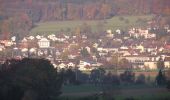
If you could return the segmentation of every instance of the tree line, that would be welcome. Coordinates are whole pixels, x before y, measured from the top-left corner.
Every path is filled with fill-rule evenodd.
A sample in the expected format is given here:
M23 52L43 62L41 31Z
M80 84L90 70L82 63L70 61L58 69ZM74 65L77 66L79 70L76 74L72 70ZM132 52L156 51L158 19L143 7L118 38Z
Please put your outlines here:
M150 77L145 77L144 73L140 75L136 78L134 72L130 70L126 70L121 74L120 75L114 74L110 73L112 72L107 72L102 68L95 69L90 72L90 74L86 74L76 69L63 69L59 71L50 63L50 61L43 59L35 59L25 58L21 60L17 60L13 59L9 60L0 65L0 99L3 100L57 100L57 99L62 92L62 87L65 85L73 85L88 84L86 83L91 84L98 87L101 87L103 92L107 94L112 92L114 90L114 86L116 87L120 85L120 84L124 84L125 86L135 84L145 84L150 81ZM155 84L159 86L167 86L168 89L170 89L170 81L168 81L166 76L165 75L164 70L160 69L157 76L156 75Z

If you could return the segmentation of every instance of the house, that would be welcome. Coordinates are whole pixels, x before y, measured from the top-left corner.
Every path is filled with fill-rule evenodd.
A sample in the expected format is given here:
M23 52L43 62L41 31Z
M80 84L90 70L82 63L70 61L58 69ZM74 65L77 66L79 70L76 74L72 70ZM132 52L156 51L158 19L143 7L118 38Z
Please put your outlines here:
M149 60L151 61L145 61L144 64L145 67L151 69L157 69L157 62L159 61L154 60L156 61L151 60L153 61ZM170 57L165 57L164 60L164 67L166 68L170 68Z
M38 35L37 34L36 39L40 40L39 39L43 38L43 36Z
M5 47L9 47L13 45L15 43L10 40L0 40L0 43L4 45Z
M170 68L170 57L166 57L165 56L164 63L165 68Z
M81 68L82 67L84 67L88 65L89 66L91 66L91 63L87 61L80 60L80 62L78 66Z
M30 48L29 52L32 53L36 53L36 48Z
M34 40L35 37L33 36L29 36L28 39L30 40Z
M56 36L53 34L49 35L48 34L48 38L53 41L56 41Z
M145 61L144 64L144 68L147 69L151 69L152 70L157 69L157 61Z
M140 51L140 52L144 52L144 46L140 44L141 45L137 45L136 48L137 49L141 50Z
M112 30L108 30L107 29L106 34L107 32L106 37L111 38L115 37L114 36L112 33Z
M99 44L98 43L94 43L93 46L95 48L97 48Z
M118 52L118 50L119 46L102 46L104 47L99 47L98 46L97 51L102 52L108 52L106 53L111 52Z
M153 69L157 68L154 64L154 62L156 62L158 57L157 56L153 56L141 55L129 55L131 56L127 56L121 57L121 59L125 58L126 59L131 63L133 68L138 68L142 69L146 67L146 66L151 69Z
M151 33L150 34L148 29L135 28L137 29L134 28L129 30L129 34L132 38L132 36L136 38L143 37L146 39L151 38L155 38L156 36L156 34Z
M41 38L38 42L39 48L49 48L50 46L50 41L46 38Z
M0 51L3 51L5 48L3 44L0 44Z
M66 65L70 68L71 66L71 68L75 68L75 64L72 62L70 62Z
M118 28L115 32L118 34L121 34L121 30L119 29Z
M95 65L95 62L88 60L80 60L80 62L78 66L79 68L79 70L83 71L88 70L92 70L93 69L92 65L93 66L94 63Z
M21 48L21 51L24 52L28 52L28 48Z
M67 68L67 64L63 63L62 63L58 65L59 69Z
M12 36L11 39L13 42L16 41L16 36Z

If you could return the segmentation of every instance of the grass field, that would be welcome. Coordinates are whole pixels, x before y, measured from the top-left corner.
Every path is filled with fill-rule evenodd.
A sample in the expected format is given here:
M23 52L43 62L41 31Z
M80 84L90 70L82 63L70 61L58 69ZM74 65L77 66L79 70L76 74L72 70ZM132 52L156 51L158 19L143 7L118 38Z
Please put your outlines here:
M131 97L135 99L136 100L170 100L170 92L166 92L168 93L164 93L152 94L153 93L149 94L135 96L135 94L133 97L131 96L120 96L122 95L118 96L115 96L115 100L125 100L125 98L131 98Z
M109 96L110 96L116 99L113 100L125 100L125 98L134 98L136 100L170 100L170 92L167 91L165 87L156 87L152 85L153 86L143 85L130 85L128 86L119 86L115 88L112 88L113 90ZM104 97L100 94L102 90L100 87L95 87L94 85L86 84L85 85L73 86L64 87L63 95L62 95L60 100L93 100L93 98L97 96L97 97L101 99L96 99L99 100L107 100L102 98ZM91 98L89 99L81 99L83 98ZM95 98L94 100L96 100Z
M97 92L101 90L100 88L90 84L85 84L83 85L76 85L78 86L74 85L64 86L63 89L63 93L74 93L87 92Z
M147 21L151 19L152 19L153 16L151 15L144 15L142 16L114 16L113 18L105 20L82 20L66 21L60 21L48 22L38 23L36 27L31 30L30 34L34 35L37 34L50 34L54 33L54 34L58 32L64 31L65 32L74 32L74 30L78 27L80 27L85 23L90 26L93 32L98 32L98 30L102 28L103 30L110 29L114 30L119 29L126 29L130 27L139 26L145 26ZM100 26L99 24L100 22Z
M102 91L103 89L104 88L101 86L96 86L92 84L83 84L81 85L72 85L64 86L63 89L63 93L78 93L89 92L93 92L93 93ZM119 90L124 89L122 90L131 89L136 89L149 88L147 89L152 88L159 88L157 87L152 84L143 84L139 85L135 84L133 85L114 85L116 86L112 85L114 86L109 86L109 88ZM103 87L105 88L106 88L108 87Z

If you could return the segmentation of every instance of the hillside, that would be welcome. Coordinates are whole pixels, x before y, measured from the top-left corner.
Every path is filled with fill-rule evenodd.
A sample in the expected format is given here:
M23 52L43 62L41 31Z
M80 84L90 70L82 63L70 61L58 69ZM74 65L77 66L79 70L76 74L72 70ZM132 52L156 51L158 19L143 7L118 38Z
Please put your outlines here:
M63 30L66 34L68 31L75 32L75 29L79 27L80 28L85 24L87 24L90 28L91 26L91 31L95 32L104 31L108 29L116 30L117 29L128 29L126 28L131 27L145 26L147 25L147 21L152 19L154 17L151 15L148 15L144 16L117 16L110 18L112 19L102 20L82 20L66 21L61 21L49 22L39 23L37 27L33 28L30 33L34 35L37 34L45 34L43 33L49 34L54 33L54 34Z
M44 21L63 20L68 20L87 19L92 19L90 20L97 19L105 19L110 18L116 15L136 15L157 14L166 14L166 15L170 14L170 1L168 0L2 0L0 6L1 4L1 12L2 12L1 16L12 16L16 14L17 13L24 13L28 15L32 20L34 22Z
M45 31L73 31L75 27L82 26L83 21L88 21L85 23L89 24L94 32L99 29L95 28L101 26L102 26L103 30L110 28L117 28L128 27L133 25L144 24L145 21L136 23L136 20L134 19L135 23L129 19L125 19L124 21L120 21L116 20L117 16L140 16L151 15L153 14L157 16L156 18L158 18L157 25L162 21L164 25L165 24L169 23L170 21L164 20L165 15L168 20L169 20L170 12L170 0L0 0L0 34L4 35L2 37L5 39L9 38L12 35L17 35L21 36L28 35L28 33L35 33ZM40 24L39 26L35 28L36 23L43 23L45 24ZM50 26L46 27L45 23L46 23L52 26ZM111 21L112 17L114 21L114 22ZM51 22L55 22L53 23L51 25ZM42 26L46 28L41 28ZM161 15L162 19L160 20ZM100 21L97 20L102 20Z

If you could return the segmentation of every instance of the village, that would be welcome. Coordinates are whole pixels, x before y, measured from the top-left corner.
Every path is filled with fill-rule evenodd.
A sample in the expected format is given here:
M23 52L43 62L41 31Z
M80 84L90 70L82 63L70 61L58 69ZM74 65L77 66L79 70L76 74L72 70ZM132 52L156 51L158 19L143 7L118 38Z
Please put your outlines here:
M163 61L165 68L170 68L170 43L167 41L160 41L162 42L156 40L157 34L152 31L151 32L151 28L141 29L143 28L130 28L128 32L124 32L118 28L115 32L110 29L106 30L101 36L94 41L85 35L80 34L74 35L57 34L44 35L28 36L18 40L16 36L12 36L10 40L0 40L0 52L1 64L7 59L15 58L16 59L21 59L25 57L32 58L44 58L50 60L53 64L53 65L59 69L66 68L77 68L82 71L91 70L98 67L110 68L117 69L115 68L121 69L125 69L129 68L143 70L153 70L157 69L157 61ZM170 34L170 30L169 26L164 27L168 35Z

